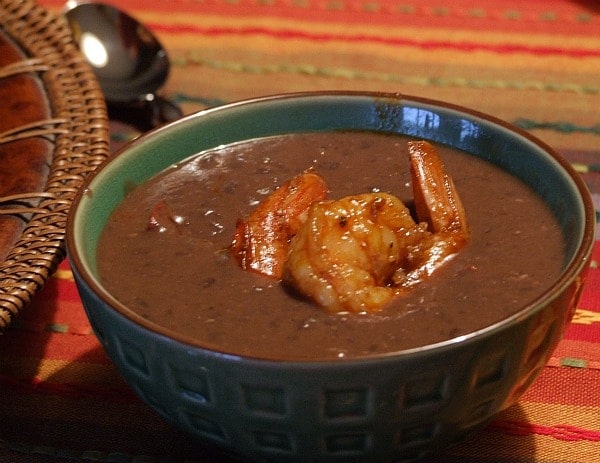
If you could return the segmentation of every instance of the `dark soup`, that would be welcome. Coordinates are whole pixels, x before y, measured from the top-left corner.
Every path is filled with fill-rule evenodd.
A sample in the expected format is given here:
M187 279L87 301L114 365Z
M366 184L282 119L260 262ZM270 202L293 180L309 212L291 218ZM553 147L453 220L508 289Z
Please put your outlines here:
M118 300L145 318L218 351L262 358L285 359L323 359L352 358L392 352L439 342L478 330L506 318L543 293L559 275L563 264L563 239L557 222L542 200L524 183L494 165L466 153L438 145L437 150L462 199L470 230L470 239L466 246L430 277L374 313L331 313L288 291L280 281L241 268L229 252L238 219L245 217L283 182L311 168L325 179L331 198L375 192L389 192L410 207L413 202L406 136L365 132L333 132L288 135L247 141L213 149L179 163L132 190L110 217L101 236L98 249L98 267L102 283Z

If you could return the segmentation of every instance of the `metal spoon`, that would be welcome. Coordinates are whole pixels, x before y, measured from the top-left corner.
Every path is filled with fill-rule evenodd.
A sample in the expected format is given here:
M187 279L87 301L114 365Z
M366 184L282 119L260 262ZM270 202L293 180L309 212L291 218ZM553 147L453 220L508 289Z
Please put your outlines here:
M181 117L183 112L177 105L159 96L157 92L167 80L170 68L170 64L166 51L156 37L142 24L126 13L108 4L94 2L90 3L69 0L65 6L64 14L71 28L74 39L84 56L91 66L105 97L110 115L133 124L144 130Z

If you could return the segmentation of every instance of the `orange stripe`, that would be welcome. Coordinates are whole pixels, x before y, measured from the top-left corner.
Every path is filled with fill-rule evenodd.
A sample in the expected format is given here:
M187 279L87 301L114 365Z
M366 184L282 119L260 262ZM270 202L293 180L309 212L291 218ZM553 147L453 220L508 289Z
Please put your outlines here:
M255 0L240 0L233 2L226 0L205 0L201 3L194 0L181 0L177 2L164 2L160 0L145 1L142 8L137 0L119 0L119 6L132 14L141 15L144 11L193 13L201 16L205 14L217 14L229 19L234 16L279 17L307 20L313 20L317 17L322 21L350 24L366 23L382 25L390 25L409 24L424 28L450 27L455 28L467 28L478 31L486 31L492 28L507 31L523 31L531 34L546 31L553 31L558 34L565 33L572 35L597 35L598 17L582 7L565 1L554 1L551 6L543 3L536 5L529 2L499 3L490 0L486 2L480 1L477 7L467 0L454 0L451 7L436 5L424 0L398 3L392 0L342 0L333 2L325 0L294 0L271 2L262 2ZM42 4L56 8L62 8L62 0L42 0Z
M109 400L123 400L129 402L133 400L138 400L133 392L123 381L115 368L111 365L94 364L80 361L62 361L21 358L19 359L4 360L0 370L0 388L10 387L24 394L48 394L73 398L91 397Z
M550 403L562 405L579 406L600 407L600 394L597 393L600 382L600 370L593 369L561 367L557 368L550 367L546 367L535 382L525 393L522 397L521 401L536 403ZM567 389L564 385L568 385Z
M106 363L110 362L103 349L94 335L76 335L50 332L43 334L27 335L27 333L14 330L9 330L3 337L0 347L0 357L6 358L15 357L27 357L37 359L56 359L68 361L74 360L95 363Z
M534 434L538 435L549 436L559 440L572 442L581 441L600 442L600 431L596 431L579 427L567 425L560 425L550 426L521 421L501 420L495 420L489 427L490 430L499 431L509 434L523 436Z
M84 361L74 361L39 359L24 357L16 358L4 359L0 368L0 374L24 381L30 381L38 383L71 384L89 387L95 386L104 387L108 384L112 385L116 389L122 389L126 387L113 364L103 364Z

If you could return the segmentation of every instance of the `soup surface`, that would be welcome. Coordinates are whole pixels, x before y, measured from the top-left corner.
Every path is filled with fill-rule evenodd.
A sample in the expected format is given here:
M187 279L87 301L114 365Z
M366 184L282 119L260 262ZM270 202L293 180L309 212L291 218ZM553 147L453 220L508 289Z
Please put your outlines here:
M332 314L289 294L280 282L241 269L229 251L237 218L244 217L282 182L311 167L323 176L334 200L349 195L380 191L395 195L410 206L412 195L406 137L365 132L299 134L253 140L207 151L178 164L132 190L112 214L99 240L98 268L103 285L122 303L155 323L195 339L202 344L221 351L264 358L291 359L321 359L350 358L397 351L438 342L478 330L507 317L544 292L559 275L563 261L563 242L559 226L542 201L523 183L497 167L471 155L442 146L437 148L464 204L471 232L471 242L427 281L374 314ZM158 207L172 218L149 227L149 219Z

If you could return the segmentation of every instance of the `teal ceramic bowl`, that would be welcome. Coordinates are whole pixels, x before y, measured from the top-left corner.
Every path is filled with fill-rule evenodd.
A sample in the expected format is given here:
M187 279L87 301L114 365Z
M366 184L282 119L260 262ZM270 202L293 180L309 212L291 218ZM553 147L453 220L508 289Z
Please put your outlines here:
M577 173L549 147L522 131L490 116L436 101L391 94L327 92L284 95L250 100L202 111L155 130L129 144L91 176L73 204L67 227L68 253L83 303L97 336L128 383L154 410L189 433L249 459L276 461L410 461L451 444L487 423L497 413L513 404L542 370L571 318L581 291L593 244L595 217L590 195ZM364 359L332 361L276 361L242 357L214 351L148 321L123 306L104 289L96 271L96 244L107 218L133 183L141 183L174 163L206 149L241 140L271 135L339 129L397 132L446 144L494 162L529 184L547 202L563 229L567 252L562 274L540 298L497 324L459 338L419 348Z

